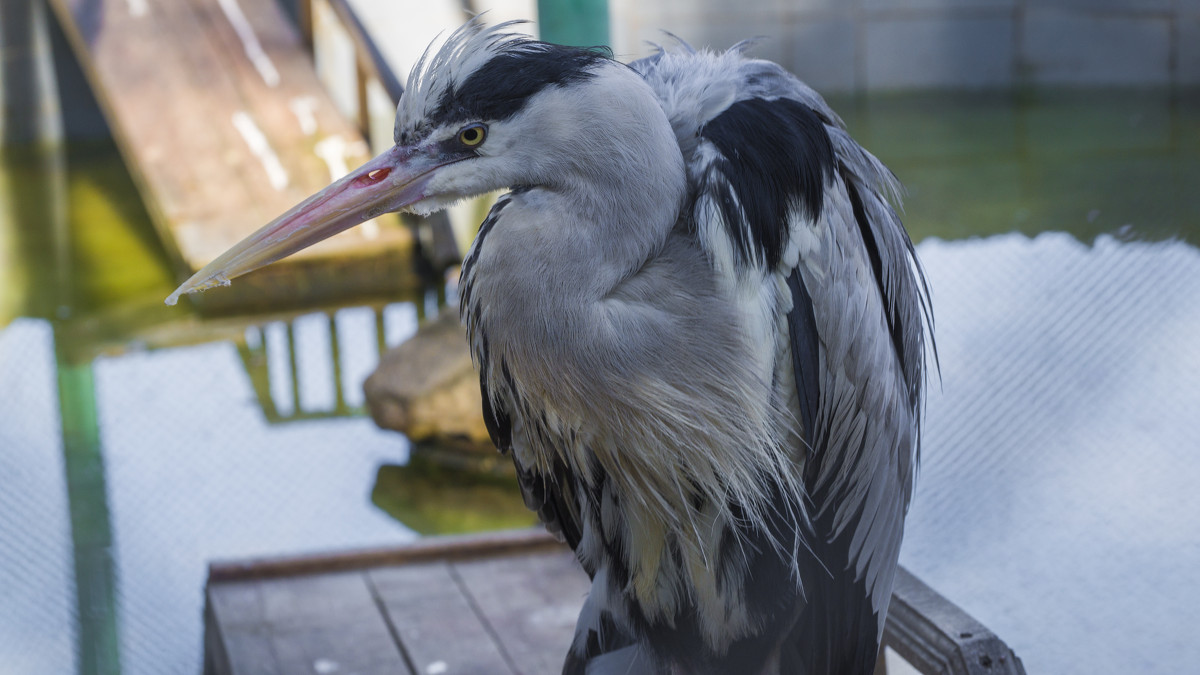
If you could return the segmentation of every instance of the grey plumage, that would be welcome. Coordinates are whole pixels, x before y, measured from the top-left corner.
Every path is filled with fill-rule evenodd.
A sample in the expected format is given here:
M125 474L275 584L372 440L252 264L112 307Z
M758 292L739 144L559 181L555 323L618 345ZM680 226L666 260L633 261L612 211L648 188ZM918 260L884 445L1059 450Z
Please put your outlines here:
M640 155L617 144L645 145L628 121L601 128L620 164L562 177L579 184L538 186L502 200L464 265L462 309L496 426L502 450L511 451L521 472L529 504L573 545L594 580L566 669L579 672L870 672L886 611L912 480L923 377L925 296L908 238L888 200L900 191L890 172L852 140L821 98L775 64L747 58L737 50L715 55L685 48L632 63L667 118L677 149L658 147ZM565 122L594 125L589 115L600 105L618 107L643 92L614 65L601 64ZM747 198L782 202L781 219L753 224ZM729 134L745 143L731 152L710 131L734 110L753 119L731 120ZM769 175L781 162L799 166L807 185L775 185ZM623 302L616 318L588 320L579 311L616 300ZM553 199L564 188L593 192L586 210ZM779 141L806 120L814 137L798 144ZM793 123L773 129L737 128L763 121ZM623 238L647 237L614 255ZM637 115L639 124L661 124L657 115ZM487 32L461 39L503 40ZM779 156L780 146L811 156ZM656 214L638 201L670 207ZM587 161L587 147L568 150ZM597 346L594 332L614 341ZM604 88L621 92L607 102ZM521 114L540 114L533 103Z
M511 187L489 213L461 267L460 308L482 383L485 420L498 447L513 457L527 505L573 548L593 582L563 668L567 673L871 673L876 657L913 481L931 315L919 265L895 210L900 187L888 169L851 139L835 114L817 94L776 64L746 57L743 45L722 54L677 47L625 66L596 51L555 46L471 21L418 63L397 113L395 147L297 207L197 274L176 293L200 289L388 209L430 212L465 197Z

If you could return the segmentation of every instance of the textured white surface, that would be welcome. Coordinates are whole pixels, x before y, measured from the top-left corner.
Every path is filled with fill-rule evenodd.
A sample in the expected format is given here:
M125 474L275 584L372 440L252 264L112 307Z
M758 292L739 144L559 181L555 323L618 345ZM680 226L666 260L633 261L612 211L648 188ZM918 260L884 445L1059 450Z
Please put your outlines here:
M1104 235L1089 247L1064 233L1045 233L1031 240L1020 234L951 242L928 240L919 247L933 289L943 378L929 399L922 469L900 561L1004 638L1022 658L1029 673L1186 673L1200 657L1200 647L1189 630L1200 618L1200 491L1195 439L1200 437L1200 416L1194 414L1200 380L1200 250L1181 242L1123 243Z

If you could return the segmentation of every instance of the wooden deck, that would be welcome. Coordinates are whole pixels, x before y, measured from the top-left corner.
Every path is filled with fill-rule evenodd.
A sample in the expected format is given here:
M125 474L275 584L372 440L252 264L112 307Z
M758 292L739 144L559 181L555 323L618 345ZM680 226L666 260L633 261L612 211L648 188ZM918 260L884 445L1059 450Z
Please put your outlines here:
M152 217L182 279L285 210L370 157L360 130L345 120L318 81L310 54L275 0L112 0L50 0L79 60ZM252 299L256 304L276 306L302 293L311 301L317 293L332 299L348 293L385 294L413 285L409 262L413 235L392 215L339 235L300 254L248 276L236 284L237 293L222 288L189 298L207 308L236 306Z
M205 647L205 675L319 673L446 675L459 674L534 675L559 673L589 582L570 551L537 530L474 537L427 539L405 548L285 560L267 560L211 565L207 596Z
M405 547L300 557L210 564L205 620L205 675L319 673L443 675L551 675L559 673L590 583L570 552L539 529L469 536L423 539ZM995 634L901 567L897 574L884 639L891 661L899 656L900 672L938 673L944 675L1025 675L1020 659ZM887 672L882 658L876 674Z

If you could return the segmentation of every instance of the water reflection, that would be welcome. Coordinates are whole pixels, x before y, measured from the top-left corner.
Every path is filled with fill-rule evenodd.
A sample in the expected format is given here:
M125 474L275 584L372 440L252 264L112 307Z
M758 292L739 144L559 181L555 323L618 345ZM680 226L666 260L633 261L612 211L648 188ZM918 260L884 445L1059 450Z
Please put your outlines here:
M383 352L415 333L420 319L417 304L406 302L377 307L350 307L331 312L308 313L287 321L276 321L248 326L237 344L239 356L254 388L258 402L267 420L276 423L366 414L362 383L375 368Z
M534 526L538 520L525 506L515 475L511 468L499 467L495 470L481 470L476 466L467 467L440 461L426 454L413 454L406 465L384 465L379 468L371 497L374 504L422 535L454 534Z
M1199 618L1200 590L1190 571L1200 564L1197 495L1200 467L1190 451L1200 430L1192 411L1200 400L1200 254L1194 247L1200 216L1200 109L1194 98L1163 92L878 97L835 103L857 135L892 166L909 187L906 217L933 286L943 371L928 405L925 454L902 560L932 585L970 610L1016 647L1031 672L1186 672L1200 656L1187 628ZM396 543L422 533L530 522L510 483L408 460L408 443L362 417L361 383L384 349L405 339L438 304L437 293L278 314L204 319L160 304L174 277L112 148L74 149L61 158L8 158L0 187L0 593L0 667L23 673L114 672L193 672L199 668L201 591L206 560Z

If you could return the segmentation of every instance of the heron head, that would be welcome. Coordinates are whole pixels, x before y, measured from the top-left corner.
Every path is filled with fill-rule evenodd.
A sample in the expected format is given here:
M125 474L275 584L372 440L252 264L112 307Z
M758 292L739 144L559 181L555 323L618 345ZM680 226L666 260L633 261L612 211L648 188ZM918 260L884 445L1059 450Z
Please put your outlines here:
M367 220L389 212L406 211L428 214L465 198L512 186L553 183L559 175L587 165L581 147L605 142L603 136L577 112L585 106L576 90L607 66L627 70L599 51L547 44L507 30L514 21L489 28L473 20L455 31L435 53L428 50L413 70L397 111L394 146L299 204L222 254L186 281L166 301L172 305L181 294L205 290L266 265Z

